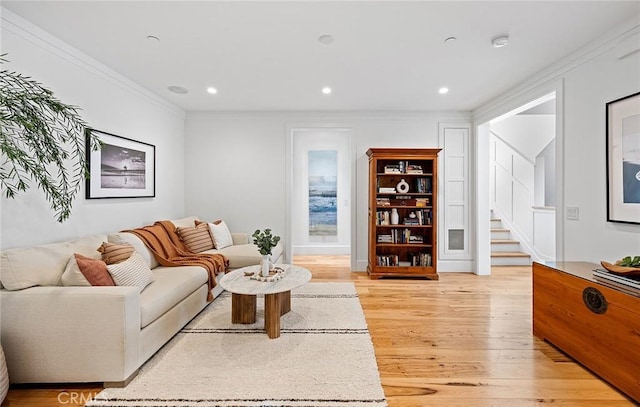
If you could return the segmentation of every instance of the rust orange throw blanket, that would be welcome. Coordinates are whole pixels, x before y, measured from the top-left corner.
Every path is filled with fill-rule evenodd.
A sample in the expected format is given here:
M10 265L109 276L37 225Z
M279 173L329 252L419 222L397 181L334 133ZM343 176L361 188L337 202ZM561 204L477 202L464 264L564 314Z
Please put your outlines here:
M210 254L194 253L188 250L177 234L175 225L170 221L157 221L152 225L125 231L134 234L140 238L150 250L161 265L170 267L177 266L193 265L200 266L206 269L208 273L208 292L207 301L213 301L213 296L211 290L216 285L215 276L220 273L227 271L229 262L222 254Z

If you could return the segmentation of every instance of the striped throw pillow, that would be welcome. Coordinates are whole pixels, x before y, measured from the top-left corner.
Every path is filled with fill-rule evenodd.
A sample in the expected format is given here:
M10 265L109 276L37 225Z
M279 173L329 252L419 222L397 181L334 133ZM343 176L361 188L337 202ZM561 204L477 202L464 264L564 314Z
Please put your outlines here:
M195 227L177 227L177 233L187 249L194 253L199 253L208 250L213 249L214 245L211 237L207 223L201 223Z
M124 261L130 258L130 256L134 253L135 249L129 244L118 244L105 242L97 249L102 255L102 259L107 265L112 264L116 264Z
M137 286L142 293L142 290L153 281L153 273L142 257L135 251L130 258L120 263L107 265L107 268L116 285L121 286Z

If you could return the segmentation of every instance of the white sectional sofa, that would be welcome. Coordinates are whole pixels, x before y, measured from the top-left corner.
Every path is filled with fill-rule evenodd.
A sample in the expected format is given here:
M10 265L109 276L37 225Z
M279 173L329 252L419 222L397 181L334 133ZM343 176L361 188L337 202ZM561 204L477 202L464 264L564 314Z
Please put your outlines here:
M118 233L88 236L72 241L6 250L1 253L0 282L0 338L5 354L11 383L104 382L106 386L126 384L135 374L140 366L207 305L207 271L197 266L171 267L159 266L152 254L136 236L130 233ZM88 257L99 258L98 247L105 241L130 243L152 269L153 282L140 293L138 287L118 286L62 286L62 275L69 260L75 252ZM205 253L221 253L229 259L231 269L259 263L261 257L256 246L250 243L247 234L234 233L233 245L219 251L211 250ZM172 221L177 226L194 226L195 216ZM274 249L272 260L279 262L283 251L280 245ZM217 297L222 290L218 284L212 292Z

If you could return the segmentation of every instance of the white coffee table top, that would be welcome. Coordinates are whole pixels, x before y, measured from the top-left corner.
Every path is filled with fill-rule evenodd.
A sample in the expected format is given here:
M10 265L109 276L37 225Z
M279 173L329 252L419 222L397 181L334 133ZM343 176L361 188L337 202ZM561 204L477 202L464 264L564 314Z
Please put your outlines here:
M293 265L286 265L280 264L276 266L284 269L286 273L282 279L272 282L265 282L251 279L250 276L245 276L244 273L249 271L256 272L260 272L260 265L251 266L238 269L228 273L220 280L220 286L231 293L248 295L267 294L274 294L289 291L306 283L311 280L311 272L305 268Z

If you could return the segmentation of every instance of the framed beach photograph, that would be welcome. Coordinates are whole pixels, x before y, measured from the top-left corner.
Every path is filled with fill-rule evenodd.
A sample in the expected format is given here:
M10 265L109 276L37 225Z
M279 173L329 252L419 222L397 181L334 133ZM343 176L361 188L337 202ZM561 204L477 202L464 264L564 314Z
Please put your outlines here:
M90 177L86 182L86 199L155 197L155 146L150 144L137 141L97 130L93 130L101 140L103 146L97 151L86 151ZM86 146L91 145L87 141Z
M607 186L607 221L625 223L640 224L640 92L615 100L606 104L606 136Z

